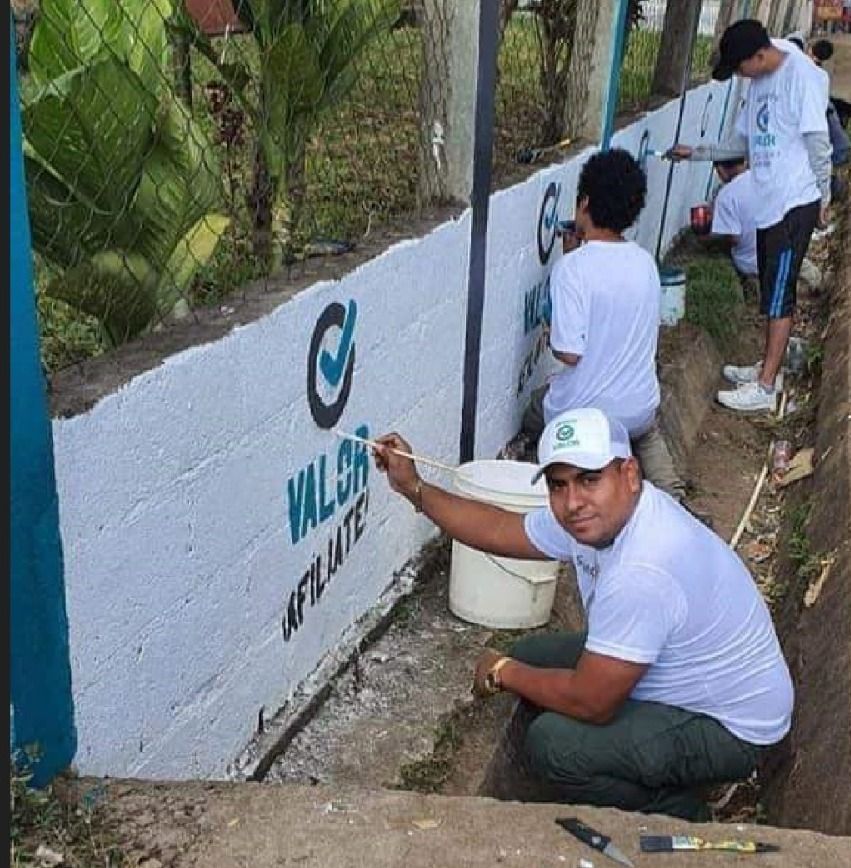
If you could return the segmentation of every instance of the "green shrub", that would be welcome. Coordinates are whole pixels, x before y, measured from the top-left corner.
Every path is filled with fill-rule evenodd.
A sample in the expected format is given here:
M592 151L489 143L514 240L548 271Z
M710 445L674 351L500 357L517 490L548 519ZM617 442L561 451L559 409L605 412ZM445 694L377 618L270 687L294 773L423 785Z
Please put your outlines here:
M704 256L691 260L686 266L687 283L686 290L686 320L706 330L722 349L727 348L737 335L744 309L741 285L738 275L727 258Z

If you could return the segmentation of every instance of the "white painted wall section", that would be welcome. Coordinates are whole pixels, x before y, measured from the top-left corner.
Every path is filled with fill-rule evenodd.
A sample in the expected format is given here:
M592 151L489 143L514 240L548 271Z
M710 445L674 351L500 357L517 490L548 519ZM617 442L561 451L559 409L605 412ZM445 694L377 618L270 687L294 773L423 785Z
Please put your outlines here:
M336 648L342 636L367 612L434 529L378 480L364 450L320 427L308 401L308 359L315 326L334 304L340 320L327 328L313 358L317 399L327 407L340 400L339 428L371 435L398 429L423 453L449 463L456 461L459 437L470 213L418 239L400 243L339 281L316 284L259 321L236 329L221 340L176 354L78 417L53 422L79 747L76 763L81 772L159 778L221 777L254 733L259 710L272 715ZM491 202L476 454L491 457L515 434L531 389L540 384L556 365L542 344L538 309L559 244L542 261L538 234L548 246L554 220L572 217L578 173L590 151L495 195ZM726 87L712 84L689 94L682 140L716 139ZM677 166L665 235L666 243L686 224L690 205L703 199L709 167ZM671 145L677 107L673 102L617 134L614 142L638 153L645 130L654 149ZM650 195L634 236L651 251L655 246L668 163L648 162ZM342 400L349 364L353 365L347 400Z

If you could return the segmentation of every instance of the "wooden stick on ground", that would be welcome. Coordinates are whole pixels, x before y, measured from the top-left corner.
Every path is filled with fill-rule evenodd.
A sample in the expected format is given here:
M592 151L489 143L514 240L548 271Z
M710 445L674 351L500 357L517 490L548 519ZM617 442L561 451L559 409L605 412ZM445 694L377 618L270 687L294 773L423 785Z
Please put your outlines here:
M746 509L729 543L731 548L735 550L743 534L749 519L755 507L762 489L768 476L774 450L775 441L773 438L769 445L768 454L757 481ZM781 396L780 407L777 416L779 421L784 418L788 394L784 391Z

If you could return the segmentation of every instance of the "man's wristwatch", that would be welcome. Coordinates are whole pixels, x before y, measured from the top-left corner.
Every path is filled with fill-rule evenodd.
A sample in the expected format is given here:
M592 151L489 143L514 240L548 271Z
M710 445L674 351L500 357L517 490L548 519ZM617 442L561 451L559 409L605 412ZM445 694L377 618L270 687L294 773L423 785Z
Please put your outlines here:
M486 675L484 681L486 689L491 693L499 693L502 689L502 684L499 675L500 670L513 658L505 656L498 659Z

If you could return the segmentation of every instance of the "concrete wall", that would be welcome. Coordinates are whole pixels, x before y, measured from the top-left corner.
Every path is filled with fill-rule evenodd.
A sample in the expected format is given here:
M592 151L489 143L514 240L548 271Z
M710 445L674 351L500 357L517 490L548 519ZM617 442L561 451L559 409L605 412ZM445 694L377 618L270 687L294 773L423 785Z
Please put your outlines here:
M433 529L377 480L363 447L338 440L329 425L373 436L389 429L400 430L424 453L450 463L457 460L469 229L469 214L421 238L399 244L338 282L316 284L265 317L216 341L172 356L79 416L53 422L79 745L76 763L81 772L178 778L220 776L253 735L261 707L269 717L334 650L343 634L368 611ZM515 432L529 392L552 369L540 338L539 309L558 250L542 257L550 244L552 219L571 216L578 170L587 153L493 196L491 215L477 454L491 457ZM689 94L681 140L717 137L726 88L713 83ZM677 167L665 240L686 224L690 204L704 199L708 166ZM620 132L614 141L637 153L647 130L651 148L671 144L678 106L673 102ZM655 245L668 164L651 160L649 204L634 234L651 251Z

